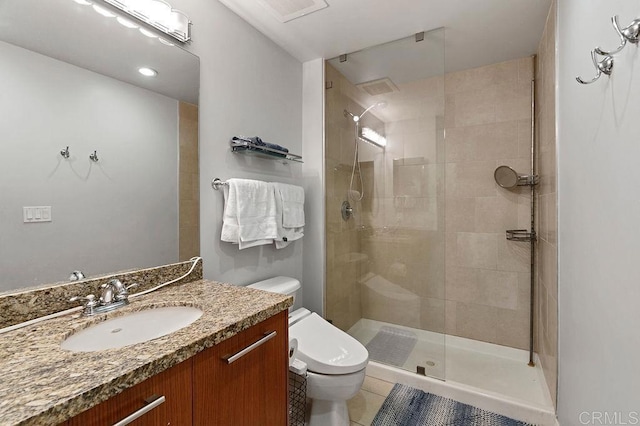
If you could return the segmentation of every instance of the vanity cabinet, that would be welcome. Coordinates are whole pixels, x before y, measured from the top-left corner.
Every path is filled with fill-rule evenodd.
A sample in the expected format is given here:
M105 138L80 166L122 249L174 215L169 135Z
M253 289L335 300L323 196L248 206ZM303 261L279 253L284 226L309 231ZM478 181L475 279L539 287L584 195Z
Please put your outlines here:
M288 410L287 392L288 376L288 319L286 310L210 348L179 364L128 389L108 400L80 414L63 424L70 426L100 426L116 424L139 410L156 406L129 424L137 426L184 426L188 425L205 426L253 426L257 425L286 426ZM156 399L164 395L164 403Z
M194 356L194 426L224 426L233 425L244 426L266 425L273 426L287 426L288 405L287 401L288 369L288 317L287 310Z
M114 425L126 418L134 413L142 413L141 410L149 410L128 424L138 426L161 426L168 425L179 426L192 424L192 361L189 359L126 390L106 401L74 417L68 421L68 426L97 426ZM164 398L164 402L157 398Z

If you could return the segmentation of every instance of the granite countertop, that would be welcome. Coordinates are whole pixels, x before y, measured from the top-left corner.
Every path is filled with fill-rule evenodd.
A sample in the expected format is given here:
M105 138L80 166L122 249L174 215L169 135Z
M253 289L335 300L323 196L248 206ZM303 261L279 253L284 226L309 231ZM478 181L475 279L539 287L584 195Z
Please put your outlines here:
M171 286L132 300L130 305L107 314L85 317L78 314L64 316L0 335L0 425L56 425L108 399L121 391L165 370L226 339L290 307L293 299L288 296L205 280L199 280L184 284ZM98 322L148 308L185 305L198 307L204 313L196 322L167 336L131 346L94 352L77 353L61 350L60 343L68 336Z

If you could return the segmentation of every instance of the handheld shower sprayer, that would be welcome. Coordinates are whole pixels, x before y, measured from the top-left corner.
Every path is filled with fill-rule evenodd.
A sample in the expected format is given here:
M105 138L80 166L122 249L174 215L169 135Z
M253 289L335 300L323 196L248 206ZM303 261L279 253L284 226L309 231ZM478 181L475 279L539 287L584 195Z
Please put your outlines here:
M366 108L360 115L356 115L352 113L345 109L344 112L345 117L350 116L355 123L358 123L363 116L371 110L375 108L384 108L388 105L386 101L381 101L376 103L375 103Z
M360 168L358 145L360 120L371 110L375 108L384 108L388 105L386 101L381 101L373 104L368 107L359 115L354 114L345 109L344 114L345 117L351 117L355 124L355 129L354 142L355 146L354 161L351 173L351 177L350 181L349 190L347 197L348 198L359 191L353 191L353 186L356 169L357 167L360 184L359 196L353 200L356 201L361 201L364 196L363 180ZM348 219L352 213L350 212L347 218L343 214L343 219Z

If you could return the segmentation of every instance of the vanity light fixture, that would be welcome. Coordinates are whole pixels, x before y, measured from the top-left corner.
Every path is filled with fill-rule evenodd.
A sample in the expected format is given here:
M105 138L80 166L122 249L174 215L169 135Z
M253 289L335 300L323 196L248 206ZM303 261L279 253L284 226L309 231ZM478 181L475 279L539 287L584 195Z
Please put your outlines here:
M360 138L365 141L373 144L379 147L384 148L387 143L386 137L382 135L374 130L368 127L363 127L360 134Z
M73 0L77 3L81 5L91 5L91 3L89 1L85 0Z
M158 73L156 70L146 67L142 67L138 69L138 71L139 73L146 77L154 77L158 75Z
M180 11L173 9L171 5L161 0L101 0L120 10L181 42L188 42L191 38L190 32L191 22L186 14Z

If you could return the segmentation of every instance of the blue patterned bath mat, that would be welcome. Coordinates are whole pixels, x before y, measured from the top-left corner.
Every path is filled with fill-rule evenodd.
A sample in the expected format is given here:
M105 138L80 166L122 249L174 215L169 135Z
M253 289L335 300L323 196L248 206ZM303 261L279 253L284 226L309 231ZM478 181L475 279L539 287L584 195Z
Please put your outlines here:
M373 338L366 346L370 359L376 361L401 367L405 363L416 344L417 340L416 334L410 331L388 326L383 326Z
M438 396L401 384L396 383L372 422L371 426L534 426L501 415L490 412L446 398Z

